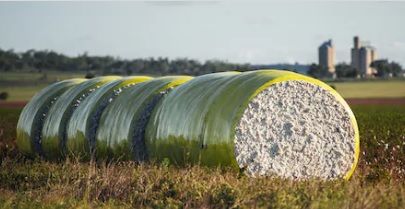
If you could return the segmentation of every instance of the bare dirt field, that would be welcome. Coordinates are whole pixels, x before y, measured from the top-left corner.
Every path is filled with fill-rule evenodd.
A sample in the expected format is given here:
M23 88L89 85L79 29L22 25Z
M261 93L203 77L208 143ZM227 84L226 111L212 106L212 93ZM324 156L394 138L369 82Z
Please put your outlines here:
M350 105L391 105L405 105L405 98L348 98L350 99L345 99L348 103Z
M27 102L28 101L0 101L0 108L23 108Z

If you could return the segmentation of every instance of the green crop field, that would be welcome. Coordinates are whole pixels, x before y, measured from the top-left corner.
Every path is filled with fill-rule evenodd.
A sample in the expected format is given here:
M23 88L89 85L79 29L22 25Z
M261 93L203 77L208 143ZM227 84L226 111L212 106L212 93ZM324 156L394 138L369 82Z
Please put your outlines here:
M45 84L43 85L23 86L5 86L1 87L0 85L0 91L2 92L4 91L8 93L9 95L9 97L7 99L7 101L26 101L30 100L30 98L42 89L48 85L49 84Z
M399 98L397 97L405 98L405 80L373 80L369 81L358 81L338 82L334 82L328 83L333 85L340 94L345 98Z
M62 80L73 78L83 78L85 74L81 73L70 73L68 72L64 73L53 71L44 73L30 72L2 72L0 75L0 92L8 92L9 96L6 101L27 101L40 90L45 87L51 83Z
M2 72L0 75L0 82L3 81L23 82L27 83L34 82L43 82L47 83L66 79L80 77L84 77L85 73L64 72L56 71L49 71L45 72Z
M264 178L250 178L241 173L225 168L209 168L197 166L185 167L178 167L165 163L154 163L137 165L131 162L91 163L80 162L70 159L63 163L52 163L37 159L33 160L26 159L17 152L14 143L16 125L20 109L0 109L0 208L92 208L97 207L114 208L118 207L127 208L149 207L158 208L305 208L405 208L405 106L377 106L363 105L353 107L359 125L361 140L361 155L359 165L350 181L339 180L327 182L316 180L298 181Z

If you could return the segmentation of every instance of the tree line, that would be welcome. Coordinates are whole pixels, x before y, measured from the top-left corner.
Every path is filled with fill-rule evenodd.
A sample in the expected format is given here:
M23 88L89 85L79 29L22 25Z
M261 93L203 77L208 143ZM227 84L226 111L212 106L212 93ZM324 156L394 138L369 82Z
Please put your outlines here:
M127 59L122 59L110 56L90 56L86 53L73 57L68 56L49 50L29 50L19 53L12 50L4 50L0 49L0 71L11 71L26 70L44 72L51 70L70 72L83 72L101 74L120 74L124 75L139 74L162 75L175 74L198 75L216 72L235 70L242 71L246 71L256 69L248 64L237 64L216 60L212 60L202 63L196 60L183 58L172 60L165 58Z
M379 59L381 60L374 60L369 66L373 68L377 71L373 74L375 77L399 77L404 75L405 71L400 64L394 61L389 61L386 59ZM360 76L358 71L349 64L342 62L335 65L335 74L337 78L356 78ZM313 63L309 67L307 74L313 77L320 78L324 78L331 77L330 73L326 69L322 69L318 64Z
M69 56L49 50L28 50L24 52L15 52L12 50L4 50L0 49L0 72L26 70L40 72L52 71L73 72L85 72L88 74L100 74L98 75L111 74L128 75L137 74L160 75L180 74L189 75L199 75L217 72L236 70L237 71L247 71L265 68L272 68L272 65L262 65L240 64L230 63L218 60L210 60L203 63L193 59L181 58L173 60L166 58L154 58L122 59L110 56L90 56L86 53L73 57ZM404 72L401 65L395 62L386 60L377 60L370 65L377 70L376 77L391 77L402 76ZM358 72L348 64L344 63L340 63L335 66L337 78L357 78ZM307 74L314 77L321 78L329 77L328 73L318 65L314 63L308 66ZM298 71L287 65L276 65L281 69L293 71Z

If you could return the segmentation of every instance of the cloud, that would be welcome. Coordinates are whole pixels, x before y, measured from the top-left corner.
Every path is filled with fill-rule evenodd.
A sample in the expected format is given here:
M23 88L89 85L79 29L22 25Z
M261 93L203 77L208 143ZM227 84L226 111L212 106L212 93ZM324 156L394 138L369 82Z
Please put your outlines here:
M398 41L394 41L392 44L392 46L400 50L404 50L405 52L405 42Z

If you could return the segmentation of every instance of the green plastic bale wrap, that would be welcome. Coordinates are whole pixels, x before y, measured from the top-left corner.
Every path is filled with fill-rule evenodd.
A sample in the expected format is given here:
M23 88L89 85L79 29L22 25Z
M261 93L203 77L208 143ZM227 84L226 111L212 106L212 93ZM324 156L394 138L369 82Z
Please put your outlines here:
M181 165L190 163L211 166L229 166L239 169L246 169L249 175L278 176L288 178L319 178L328 179L343 178L348 179L353 172L357 163L359 152L359 135L356 121L349 107L340 95L330 87L318 80L292 72L273 70L260 70L251 72L239 73L235 72L217 73L200 76L172 90L156 105L147 125L145 136L145 142L149 159L160 161L169 159L171 163Z
M109 105L106 107L101 116L98 129L96 135L96 148L95 153L97 159L107 159L111 158L125 160L130 160L143 161L146 155L144 145L144 131L151 112L156 104L164 94L166 94L170 89L189 81L193 77L185 76L167 76L146 81L126 89Z
M42 130L41 145L41 149L40 154L46 158L52 160L58 160L64 157L66 153L66 129L67 123L76 108L91 94L103 85L108 82L122 78L117 76L105 76L91 79L81 83L70 89L61 95L56 101L50 109L44 123Z
M45 88L39 92L26 104L21 113L18 122L16 131L17 135L16 143L20 151L25 154L29 156L35 156L40 149L39 145L43 123L46 116L50 108L59 96L69 89L82 82L86 79L71 79L52 84Z
M89 159L94 151L95 143L95 136L101 115L104 109L123 91L127 88L141 82L143 82L151 79L151 77L141 76L134 76L132 77L127 77L122 79L111 81L102 86L95 92L87 97L74 112L71 117L67 126L67 142L66 142L68 154L80 159Z

